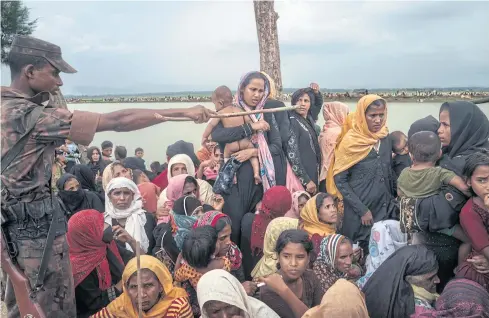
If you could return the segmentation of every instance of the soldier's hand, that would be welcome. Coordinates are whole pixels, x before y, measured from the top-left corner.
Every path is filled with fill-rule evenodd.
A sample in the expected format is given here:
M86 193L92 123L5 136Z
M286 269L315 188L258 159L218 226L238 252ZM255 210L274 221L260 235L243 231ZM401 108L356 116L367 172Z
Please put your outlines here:
M201 105L198 105L193 107L189 108L185 111L185 117L187 117L193 119L195 123L204 123L208 121L212 115L216 115L216 112L212 110L208 109Z

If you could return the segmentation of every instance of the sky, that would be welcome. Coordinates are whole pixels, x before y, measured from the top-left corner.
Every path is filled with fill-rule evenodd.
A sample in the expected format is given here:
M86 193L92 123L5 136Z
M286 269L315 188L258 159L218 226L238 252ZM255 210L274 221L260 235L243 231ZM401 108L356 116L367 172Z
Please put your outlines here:
M38 18L38 26L33 35L61 46L64 59L77 69L77 74L62 74L64 94L108 94L211 90L220 85L227 85L233 89L238 85L240 77L248 71L259 69L259 54L253 3L249 1L67 1L60 2L24 1L31 10L31 18ZM474 2L412 1L407 2L389 1L348 2L291 0L275 2L275 9L279 15L278 28L283 86L289 88L305 87L314 81L324 88L385 88L489 86L489 18L489 1ZM2 65L2 86L10 83L9 70Z

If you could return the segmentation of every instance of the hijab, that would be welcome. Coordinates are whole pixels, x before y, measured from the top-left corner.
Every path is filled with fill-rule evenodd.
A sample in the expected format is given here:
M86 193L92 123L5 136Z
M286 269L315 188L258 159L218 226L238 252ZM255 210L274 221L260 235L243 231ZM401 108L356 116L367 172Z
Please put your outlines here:
M72 167L70 171L71 174L74 175L79 182L82 189L87 190L94 192L97 192L95 182L95 176L92 171L88 166L80 164L77 164Z
M200 165L200 163L194 151L194 147L192 143L183 141L184 140L180 140L169 146L168 147L166 153L167 157L172 158L177 155L182 154L184 154L190 157L193 163L194 167Z
M323 297L320 305L310 309L301 318L319 318L330 317L353 318L369 318L364 296L360 290L353 284L345 279L340 279L327 290Z
M335 268L336 257L339 247L347 237L337 234L333 234L323 238L320 245L318 257L315 261L313 266L313 270L320 282L323 289L323 291L327 291L338 279L347 277L347 274L342 272Z
M251 274L252 278L257 278L270 275L276 272L277 270L278 257L275 251L277 239L283 231L290 229L298 229L298 219L289 218L285 217L279 217L272 220L269 224L266 230L265 235L264 241L263 256L256 265Z
M388 259L383 262L370 278L363 289L366 297L366 303L370 316L378 318L399 317L408 317L415 312L414 293L412 287L406 280L406 276L415 276L422 275L438 270L438 263L435 254L423 245L411 245L403 247L392 254Z
M181 288L173 286L173 279L171 274L164 264L154 257L147 255L140 255L140 269L148 269L154 273L164 290L164 296L149 311L143 312L142 317L145 318L155 318L166 317L168 310L177 299L185 300L186 303L188 298L186 291ZM134 308L130 296L128 295L127 284L131 276L137 272L137 259L133 258L127 264L122 276L123 293L106 307L107 312L110 317L125 318L138 318L138 313L137 308Z
M240 308L244 313L246 318L259 318L263 317L272 318L280 318L277 314L265 304L257 299L247 295L244 288L238 280L227 271L221 269L217 269L208 272L201 277L197 286L197 295L202 315L202 318L208 318L207 312L204 308L205 304L210 301L219 301Z
M370 94L361 98L358 103L352 119L352 128L346 132L344 136L339 143L335 152L335 159L332 172L333 177L349 169L364 159L370 152L374 146L382 139L388 136L388 129L386 125L387 117L387 103L385 109L385 115L381 130L375 133L371 132L368 127L365 113L370 105L377 100L381 100L385 102L381 97L377 95ZM328 192L342 199L341 195L334 184L334 179L332 181L328 188Z
M171 158L168 164L168 173L167 177L169 182L173 177L171 173L172 173L172 166L176 164L184 164L186 167L187 171L187 175L194 176L195 176L195 167L193 163L191 158L187 155L185 154L177 154Z
M284 216L286 212L290 210L292 202L291 194L285 186L275 186L266 191L262 200L261 208L258 214L256 214L252 223L251 248L252 251L256 256L262 253L264 242L265 232L270 221L275 218Z
M457 156L465 156L475 152L479 148L489 148L489 121L488 119L478 106L471 102L465 101L456 101L452 102L447 102L443 104L441 109L446 108L449 112L451 136L451 140L449 145L443 149L444 153L448 154L449 158L453 158Z
M86 209L92 208L87 195L86 191L81 188L81 185L77 191L70 191L64 190L65 183L72 179L77 179L74 175L68 173L64 173L56 183L58 190L58 196L63 202L67 209L72 213L74 213Z
M89 161L87 165L92 171L94 175L98 175L96 174L102 175L106 167L106 165L104 161L103 160L102 153L98 147L93 146L88 148L86 154L87 152L87 157ZM99 155L99 160L95 162L95 161L92 160L92 156L94 151L98 151Z
M157 209L157 201L160 194L160 188L154 184L150 182L144 182L137 185L137 186L141 194L143 201L143 207L146 211L151 213L155 213Z
M349 112L349 108L346 104L339 102L329 102L324 104L323 109L323 116L325 120L325 123L319 137L319 143L322 154L322 163L320 175L320 180L325 180L327 176L327 172L330 166L331 162L334 162L334 151L336 147L338 136L341 134L342 128L346 121Z
M104 231L104 219L103 214L95 210L83 210L71 217L68 222L67 242L69 247L69 254L74 280L74 287L78 286L94 269L96 269L99 282L99 288L106 291L112 284L111 272L107 256L107 248L113 253L119 264L122 272L124 264L115 242L111 241L108 245L102 239Z
M189 232L192 228L194 224L197 220L197 216L192 215L193 211L198 207L202 205L199 200L191 196L180 197L180 198L174 202L172 212L172 216L173 220L176 230L174 235L174 239L177 246L180 251L181 251L184 241Z
M285 215L286 217L297 218L297 220L300 216L299 203L299 198L304 195L308 198L307 199L308 201L311 197L309 193L305 191L297 191L292 194L292 203L291 210L288 211Z
M328 224L324 223L319 220L318 212L323 202L326 197L326 193L319 193L310 199L303 208L300 213L300 216L303 221L303 229L308 233L310 237L316 234L320 236L325 236L337 233L336 232L336 225Z
M477 283L471 280L465 279L453 279L447 284L439 298L437 299L434 312L420 315L419 317L437 317L441 318L460 317L470 318L483 317L489 313L489 292Z
M250 72L243 76L238 87L236 97L236 105L246 111L257 110L263 109L270 92L270 84L264 75L257 72ZM257 132L251 139L252 143L258 148L258 157L260 165L260 172L262 180L264 191L276 185L275 174L275 169L272 157L265 137L263 132ZM265 90L262 98L254 109L250 108L244 101L241 91L245 88L245 82L250 75L259 73L263 77L265 85L264 86ZM256 122L263 118L264 114L254 114L249 116L252 122Z
M107 186L105 205L105 212L104 214L106 223L112 224L112 219L118 220L119 219L126 219L125 229L133 238L139 242L144 253L148 253L149 241L145 229L146 220L145 210L142 209L143 203L139 189L133 181L123 177L118 177L111 180ZM133 200L128 208L123 210L116 208L112 203L108 195L109 195L114 189L127 188L135 194ZM132 249L127 242L126 245L126 249L132 251Z
M418 132L425 131L429 131L435 133L436 135L440 126L440 125L439 121L435 118L430 115L426 117L418 120L413 123L410 127L408 133L408 140L413 135Z

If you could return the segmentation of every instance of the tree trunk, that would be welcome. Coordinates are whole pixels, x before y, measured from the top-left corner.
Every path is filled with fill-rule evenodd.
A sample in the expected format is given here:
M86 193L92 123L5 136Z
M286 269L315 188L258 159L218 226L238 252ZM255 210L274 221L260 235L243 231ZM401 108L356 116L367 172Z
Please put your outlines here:
M282 84L280 64L280 54L278 38L277 25L278 15L274 10L274 1L264 1L254 0L255 17L257 29L260 57L260 70L266 73L275 81L276 89L278 93L282 92Z

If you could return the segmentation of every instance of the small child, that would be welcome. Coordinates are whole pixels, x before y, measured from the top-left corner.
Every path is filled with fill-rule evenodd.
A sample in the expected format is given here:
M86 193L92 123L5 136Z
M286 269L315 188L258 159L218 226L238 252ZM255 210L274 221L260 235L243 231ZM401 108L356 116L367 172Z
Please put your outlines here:
M69 172L74 165L79 164L80 164L80 160L81 156L78 146L69 139L65 139L65 145L59 148L64 151L64 156L66 159L66 168L65 170Z
M401 225L406 226L406 214L411 222L414 223L414 219L418 219L415 209L415 199L425 198L439 193L443 184L448 184L453 186L468 196L471 196L468 187L462 178L458 176L453 172L440 167L435 167L436 163L442 154L441 147L441 142L439 138L435 133L427 131L423 131L414 134L408 141L409 152L413 163L411 167L403 170L397 182L398 190L398 195L401 200ZM438 232L454 237L467 244L468 239L465 233L458 223L452 227L447 229L443 229ZM408 228L408 232L412 230L414 232L418 229ZM470 245L466 244L465 249L470 249Z
M411 159L409 155L408 144L408 138L403 132L399 131L395 131L390 133L389 137L392 142L392 150L393 156L392 167L395 173L397 178L399 177L402 171L406 168L410 167L412 163Z
M243 110L233 105L233 98L231 90L226 86L220 86L212 93L212 101L216 107L216 111L220 114L225 114L241 112ZM213 129L221 122L225 128L237 127L247 123L251 123L251 119L247 116L241 117L215 118L210 121L203 134L202 145L208 142ZM246 138L236 142L226 144L224 151L225 162L227 160L235 153L245 149L254 149L254 146L250 139ZM260 175L260 167L258 157L253 157L249 159L253 168L255 184L258 184L262 182Z
M174 277L176 282L183 282L187 280L191 283L192 287L196 288L199 280L206 272L216 269L223 269L229 272L231 269L231 261L226 257L216 257L220 249L220 244L216 230L211 226L202 226L191 230L185 238L183 244L182 251L177 260L176 264Z

